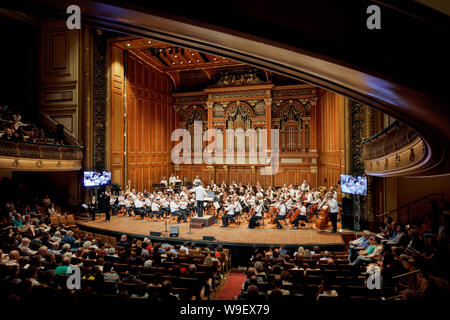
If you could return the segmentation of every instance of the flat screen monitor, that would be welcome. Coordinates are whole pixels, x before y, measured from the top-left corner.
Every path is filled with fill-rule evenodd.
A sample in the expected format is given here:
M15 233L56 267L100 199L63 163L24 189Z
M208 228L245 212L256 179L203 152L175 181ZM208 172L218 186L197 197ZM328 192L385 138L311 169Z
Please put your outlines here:
M360 195L367 195L367 177L363 176L357 176L347 175L341 174L341 192L349 194Z
M84 174L84 178L83 182L85 187L91 187L102 186L111 184L111 172L109 171L85 171Z

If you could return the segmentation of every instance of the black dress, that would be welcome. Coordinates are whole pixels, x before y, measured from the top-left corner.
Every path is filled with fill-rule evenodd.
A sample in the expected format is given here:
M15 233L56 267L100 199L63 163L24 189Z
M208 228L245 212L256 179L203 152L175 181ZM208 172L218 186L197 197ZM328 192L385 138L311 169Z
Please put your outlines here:
M95 220L95 214L97 210L98 206L98 202L97 201L93 203L92 200L91 200L88 205L89 212L91 216L93 221Z

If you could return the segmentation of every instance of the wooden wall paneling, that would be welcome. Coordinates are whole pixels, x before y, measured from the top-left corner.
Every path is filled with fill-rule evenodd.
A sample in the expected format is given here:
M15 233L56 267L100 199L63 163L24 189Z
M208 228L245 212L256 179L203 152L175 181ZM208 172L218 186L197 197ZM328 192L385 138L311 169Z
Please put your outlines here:
M159 182L164 175L167 179L171 173L170 154L171 149L170 145L171 113L172 108L170 95L171 87L164 74L160 73L132 54L128 54L128 65L127 80L127 155L129 179L133 188L141 190L145 189L150 190L152 185Z
M111 91L112 95L111 100L111 149L111 161L112 181L117 183L123 186L124 162L124 109L124 60L123 49L113 46L112 45L111 64L112 62L111 71Z
M40 118L47 126L55 128L58 123L63 124L65 128L65 136L70 143L77 144L80 140L79 116L80 112L80 101L79 97L80 77L79 71L81 64L79 50L81 40L80 31L67 29L65 21L60 21L46 23L41 26L40 74L39 85Z

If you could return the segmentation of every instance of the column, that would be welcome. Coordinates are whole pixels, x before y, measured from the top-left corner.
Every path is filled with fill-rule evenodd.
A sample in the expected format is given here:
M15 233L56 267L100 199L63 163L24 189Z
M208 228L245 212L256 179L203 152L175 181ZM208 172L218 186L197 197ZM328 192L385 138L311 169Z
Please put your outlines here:
M310 139L309 148L310 152L317 152L316 132L317 128L316 109L317 98L312 98L310 99L311 111L311 116L310 135Z
M271 130L272 126L271 111L272 99L270 98L266 99L264 99L266 106L265 115L266 113L266 120L267 142L267 149L270 150L271 148Z
M376 215L375 209L376 201L375 203L376 183L376 178L368 175L367 188L368 188L367 193L366 204L365 219L371 226L375 220L375 213ZM364 125L365 137L368 138L376 134L377 130L375 121L376 117L375 110L372 108L365 106L365 118Z
M210 101L208 101L206 102L207 106L207 126L206 130L214 128L213 127L213 105L214 103ZM213 136L208 134L207 139L208 137L208 141L202 143L202 149L203 151L207 144L208 145L212 137Z

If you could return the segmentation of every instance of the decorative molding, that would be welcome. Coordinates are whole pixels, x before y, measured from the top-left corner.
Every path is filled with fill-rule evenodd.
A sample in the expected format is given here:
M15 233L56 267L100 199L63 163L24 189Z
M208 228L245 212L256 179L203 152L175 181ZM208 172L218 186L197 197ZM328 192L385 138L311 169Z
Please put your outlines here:
M352 101L351 107L352 129L351 144L351 148L353 156L352 161L353 175L363 175L365 171L365 165L363 157L363 152L362 143L364 131L364 123L363 106L356 102Z
M106 71L106 56L107 40L105 36L92 30L93 34L93 110L94 114L93 119L93 158L94 168L97 170L105 170L106 164L106 95L107 86Z
M231 71L223 72L218 75L218 80L215 85L211 86L211 88L222 87L238 86L253 85L266 84L266 82L260 79L258 75L258 70L240 70L238 71Z
M250 98L248 99L259 97L263 97L267 96L267 90L265 90L259 89L261 90L255 89L257 90L234 91L218 92L211 92L209 95L209 100L211 100L230 99L230 100L242 98Z
M294 88L296 89L291 89L273 90L273 95L274 99L297 96L308 95L316 95L316 89L314 88Z

